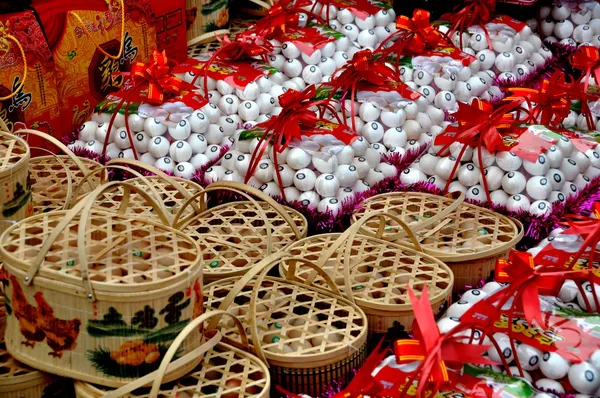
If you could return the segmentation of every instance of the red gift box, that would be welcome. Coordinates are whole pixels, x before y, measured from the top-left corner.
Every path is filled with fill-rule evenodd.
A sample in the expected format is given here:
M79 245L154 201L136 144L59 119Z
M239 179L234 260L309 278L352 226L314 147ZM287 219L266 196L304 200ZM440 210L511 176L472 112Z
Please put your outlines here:
M159 51L165 51L169 60L174 60L180 63L186 61L188 57L187 52L186 13L185 0L173 0L169 1L157 0L151 0L151 6L155 16L155 26L157 37L157 45Z

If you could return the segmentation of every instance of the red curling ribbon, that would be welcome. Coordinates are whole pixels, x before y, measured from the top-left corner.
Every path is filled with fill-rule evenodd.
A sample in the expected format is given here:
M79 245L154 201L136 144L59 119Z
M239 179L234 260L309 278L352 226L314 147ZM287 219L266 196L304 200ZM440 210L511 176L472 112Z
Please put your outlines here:
M459 101L458 111L452 115L457 119L458 125L449 125L444 132L436 137L434 145L444 145L438 153L443 154L447 151L452 143L457 142L464 144L462 149L458 156L454 167L444 189L446 191L454 176L467 146L475 147L478 152L479 158L482 159L482 148L484 147L491 153L506 149L500 130L511 129L516 122L511 112L522 105L523 99L517 99L494 110L493 106L488 102L475 98L471 105ZM486 176L483 168L480 168L487 200L491 202Z
M558 127L569 114L570 110L570 98L572 94L572 90L566 82L564 75L557 71L552 74L550 78L546 78L542 81L539 89L520 87L509 88L508 91L513 94L505 99L505 101L511 101L521 99L527 101L529 118L524 122L534 124L541 124L553 127Z
M273 152L277 154L282 153L294 139L301 140L303 136L330 134L347 145L351 143L353 135L341 132L339 128L329 130L319 127L330 125L329 121L318 117L310 108L317 107L323 113L328 110L337 117L337 113L329 100L312 101L316 94L316 85L311 85L301 92L291 89L279 96L279 102L283 111L278 115L274 115L268 120L255 126L264 130L259 142L251 157L245 180L246 184L254 173L267 147L267 143L271 143L273 147ZM278 156L274 156L273 161L277 178L281 182L279 171ZM282 188L282 195L285 201L285 194ZM343 122L338 118L339 124Z
M221 47L211 55L210 59L199 68L205 72L203 74L204 88L206 95L208 95L208 75L209 69L215 60L224 61L237 61L246 58L252 58L261 57L266 64L268 61L267 56L273 52L273 46L265 37L251 32L240 32L232 41L229 36L225 36L221 37L215 36ZM200 75L199 73L193 80L192 83L193 85ZM192 71L198 68L190 65L189 70Z
M469 26L478 25L482 28L488 43L488 47L492 50L492 45L490 36L485 26L485 24L491 20L494 14L496 5L496 0L467 0L465 7L459 11L455 11L451 16L451 26L448 34L450 37L457 31L461 34L460 37L459 47L463 49L462 36L462 32L466 30Z
M450 40L434 27L430 24L430 12L422 9L414 9L412 18L405 16L398 16L396 23L397 31L391 35L381 43L377 50L386 56L392 53L397 53L399 63L400 55L420 55L427 49L435 49L441 47L454 47ZM384 49L384 45L394 39L398 39L390 46Z
M441 335L432 311L427 288L423 289L420 299L415 296L413 290L409 287L408 292L415 315L413 326L415 339L403 339L395 341L394 348L397 362L401 364L417 361L422 361L415 372L415 377L418 377L417 392L416 396L421 396L430 381L434 386L433 391L438 391L440 386L449 381L447 364L495 364L490 359L482 356L490 346L460 342L465 336L458 336L455 332L461 332L471 327L468 323L459 325L448 333ZM405 388L413 384L409 382Z
M577 69L585 72L583 93L587 93L589 85L589 80L590 76L593 76L597 85L600 85L600 50L593 46L581 46L570 57L570 62L573 67Z
M167 99L176 98L194 109L198 109L207 104L207 100L195 92L196 87L173 75L165 52L154 51L152 57L147 63L135 62L132 66L131 72L121 72L117 74L129 76L130 78L117 93L111 94L120 100L109 122L108 131L110 131L117 114L127 100L131 97L137 96L139 101L144 101L153 105L162 105ZM137 154L129 126L128 118L130 103L125 106L125 125L135 160L139 158ZM107 134L103 147L102 153L105 153L111 134ZM108 103L99 111L102 112L109 103Z
M370 49L365 49L354 54L352 60L338 70L337 75L328 85L332 86L329 100L333 97L339 89L343 92L343 97L350 93L351 97L351 114L354 115L354 105L358 83L362 81L366 82L377 87L383 87L392 88L396 91L404 98L414 100L420 97L419 93L412 90L405 84L398 81L395 71L384 63L384 57L379 53L373 53ZM356 132L356 125L353 117L351 128ZM342 103L342 113L345 119L345 108Z
M314 3L309 0L280 0L275 3L266 11L266 15L258 21L250 30L263 37L268 37L277 32L284 33L291 28L295 28L299 27L299 14L303 13L307 15L308 19L314 19L320 24L326 23L321 17L312 11L305 10Z

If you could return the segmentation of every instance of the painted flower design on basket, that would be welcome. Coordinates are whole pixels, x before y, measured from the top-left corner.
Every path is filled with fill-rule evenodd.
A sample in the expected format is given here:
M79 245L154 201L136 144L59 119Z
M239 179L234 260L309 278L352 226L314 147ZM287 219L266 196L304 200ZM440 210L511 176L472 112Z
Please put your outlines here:
M44 297L43 292L39 291L34 294L34 298L36 302L37 306L32 305L28 302L25 294L15 276L9 276L10 284L12 284L12 294L10 302L10 311L18 321L21 333L25 339L22 344L33 348L39 342L45 342L53 350L48 355L58 358L62 358L64 351L71 351L76 347L77 341L80 331L81 321L77 318L70 320L64 320L57 318L54 314L54 310L49 304Z
M108 376L127 378L138 378L157 369L170 344L184 327L188 324L191 318L187 317L183 319L183 311L192 304L192 293L194 293L194 304L193 311L197 312L197 292L201 291L199 281L195 281L194 288L190 287L184 291L178 292L169 297L168 303L158 312L148 304L133 314L129 323L125 321L123 316L115 307L110 307L101 319L89 320L87 324L87 331L90 336L98 338L117 338L124 339L131 338L131 340L123 341L117 349L100 346L87 352L87 358L98 371ZM167 326L159 327L159 317L162 317Z

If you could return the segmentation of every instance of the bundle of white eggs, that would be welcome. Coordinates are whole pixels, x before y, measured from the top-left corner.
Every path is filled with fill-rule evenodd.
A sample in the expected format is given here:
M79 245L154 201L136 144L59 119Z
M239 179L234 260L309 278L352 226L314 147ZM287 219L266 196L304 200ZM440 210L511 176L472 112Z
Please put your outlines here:
M456 47L460 48L462 36L462 50L471 55L475 56L476 60L468 66L473 75L488 80L485 76L476 72L486 72L497 78L503 84L508 84L528 75L547 64L554 54L542 42L541 38L526 25L518 32L510 26L493 21L485 25L491 40L492 48L490 49L485 33L480 26L472 26L465 32L455 32L451 38ZM457 81L463 82L457 89L461 98L465 98L470 93L465 83L469 83L476 92L474 95L484 99L498 97L498 90L493 88L489 94L475 79L469 80L468 71L464 69L465 76L457 76ZM439 29L444 33L448 33L448 26L441 25Z
M571 110L568 115L563 121L562 123L565 128L576 128L582 130L590 130L586 116L573 110ZM600 118L593 114L592 113L591 120L593 125L592 128L595 132L600 130Z
M136 113L125 115L119 112L115 117L109 134L108 128L112 113L95 113L90 120L80 126L77 140L68 146L72 149L78 147L85 148L98 155L104 155L111 159L118 158L135 159L134 148L139 160L180 177L189 179L200 169L210 163L216 161L221 154L223 146L231 146L231 136L234 130L225 130L222 126L228 125L217 106L208 104L202 108L194 111L188 116L176 122L169 122L153 117L143 117ZM107 150L103 153L104 143L108 138ZM124 125L126 116L130 132Z
M339 32L344 34L352 46L359 49L363 49L368 48L372 50L376 48L392 34L396 31L396 15L393 8L386 8L375 6L380 9L376 13L364 16L359 14L351 8L338 8L334 5L329 5L323 4L317 1L313 1L311 5L304 7L308 11L312 11L328 22L329 26Z
M422 96L414 101L403 100L397 103L381 105L376 101L355 102L353 107L351 100L345 100L343 104L347 125L356 128L356 132L366 140L372 148L376 150L382 155L397 153L401 156L405 155L407 151L414 151L431 144L435 138L450 123L445 121L445 115L444 111L445 101L436 100L435 96L427 95L433 87L425 88L421 92Z
M596 47L600 47L600 3L593 1L583 2L585 1L575 2L561 0L553 5L542 5L539 9L539 19L533 19L528 21L528 25L533 29L537 29L544 41L551 43L559 43L572 46L587 45L592 45Z
M510 365L509 370L513 376L522 377L515 362L518 361L523 371L523 378L541 390L551 390L564 394L565 388L560 381L568 381L573 388L581 394L576 397L597 397L600 393L600 346L587 361L576 364L568 361L555 352L546 352L527 344L517 342L515 354L511 345L509 335L495 332L493 336L500 349L491 346L485 354L492 360L501 364L503 359ZM506 285L494 281L486 284L481 289L471 289L461 296L460 300L450 306L438 324L441 333L447 333L460 323L460 318L476 303L505 288ZM563 305L574 310L580 310L580 306L575 303L583 300L579 291L572 281L566 281L563 285L557 298L544 296L544 300L559 306ZM473 336L475 344L481 340L481 332L476 330L473 332L469 330L461 333L466 339ZM534 397L543 398L551 398L556 396L548 393L539 393ZM585 290L589 300L593 302L591 287L586 286ZM502 368L495 365L485 365L497 372L503 372ZM534 380L531 374L536 375L538 370L543 377ZM491 345L489 337L485 335L483 343ZM513 303L510 299L504 308L508 310ZM600 296L600 286L596 286L598 294Z
M482 170L485 176L491 200L494 204L506 206L509 211L526 211L536 215L543 215L551 211L553 202L563 202L570 196L585 188L594 177L600 175L600 149L598 145L584 152L579 151L568 137L561 137L556 144L551 146L546 152L540 154L535 162L524 159L509 151L490 153L485 147L481 147L481 158L478 149L470 146L466 148L448 187L449 192L459 191L465 193L465 198L485 203L487 198L483 183ZM411 184L421 181L427 181L444 190L464 144L455 141L443 156L436 156L439 147L434 147L402 173L400 178L403 183Z

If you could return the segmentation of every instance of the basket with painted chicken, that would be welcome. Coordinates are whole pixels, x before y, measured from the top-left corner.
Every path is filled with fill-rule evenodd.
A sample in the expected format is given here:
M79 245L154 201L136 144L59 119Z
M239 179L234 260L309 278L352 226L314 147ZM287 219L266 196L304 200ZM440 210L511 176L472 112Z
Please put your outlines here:
M173 340L190 321L203 313L202 276L200 251L197 244L185 234L166 225L152 222L142 218L100 211L94 208L94 201L106 190L121 184L145 197L158 214L162 208L141 189L123 182L112 182L98 188L68 211L54 211L33 216L9 227L1 237L0 255L3 260L7 314L6 345L11 355L20 362L49 373L109 386L120 386L156 370ZM195 335L181 347L180 355L184 355L200 345L202 337L197 329ZM165 380L171 380L181 376L195 366L197 361L168 374Z

